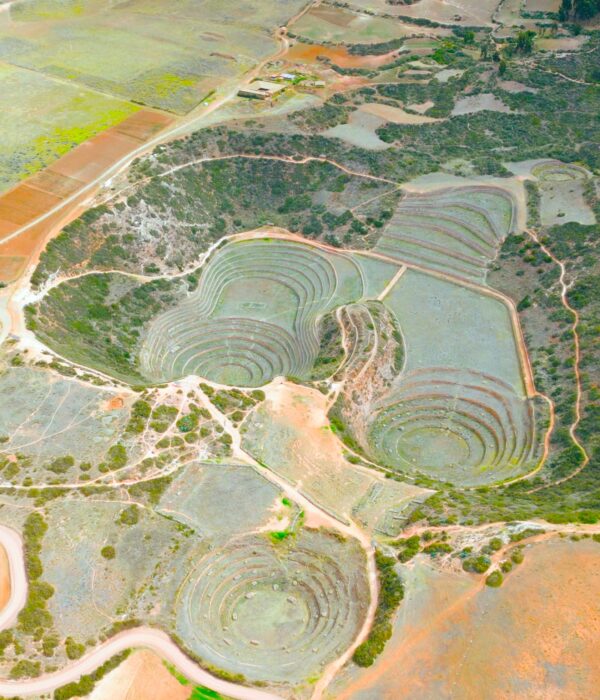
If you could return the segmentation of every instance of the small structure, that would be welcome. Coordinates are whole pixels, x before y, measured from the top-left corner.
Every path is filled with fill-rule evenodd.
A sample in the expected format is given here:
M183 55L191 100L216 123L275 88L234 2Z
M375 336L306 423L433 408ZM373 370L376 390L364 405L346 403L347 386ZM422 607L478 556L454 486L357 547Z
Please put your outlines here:
M272 98L279 93L284 90L286 86L278 83L259 80L253 82L248 86L243 88L238 91L239 96L263 100Z
M295 75L297 74L284 72L279 77L282 79L290 81L294 81L297 76Z
M326 85L325 81L316 79L318 80L308 80L304 82L304 85L308 87L322 88Z

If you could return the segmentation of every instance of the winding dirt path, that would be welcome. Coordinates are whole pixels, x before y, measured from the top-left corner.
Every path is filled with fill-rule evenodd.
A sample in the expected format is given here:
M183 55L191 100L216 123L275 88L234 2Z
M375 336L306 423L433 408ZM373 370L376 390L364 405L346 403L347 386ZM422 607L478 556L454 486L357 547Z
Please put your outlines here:
M573 283L566 283L566 265L554 255L540 240L536 232L530 229L525 229L526 233L538 244L543 251L560 269L559 281L561 288L561 301L564 307L573 317L572 329L575 349L574 356L574 370L576 387L575 418L569 428L569 434L573 443L581 452L583 459L581 464L570 474L557 480L532 489L529 493L533 493L540 490L563 483L580 473L588 465L590 458L585 448L576 435L576 431L581 419L581 408L582 394L580 364L580 342L578 329L580 318L577 310L570 305L568 298L568 292ZM551 425L547 437L549 442L551 430L554 426L555 418L553 401L549 400L551 407Z
M174 644L166 633L152 628L142 627L122 632L101 644L76 662L52 674L47 674L35 679L23 681L0 681L0 695L34 695L49 692L70 682L77 681L82 674L90 673L117 653L132 647L145 647L151 649L173 664L187 677L194 682L239 700L280 700L277 695L223 681L213 676L190 659ZM312 700L320 700L323 692L338 671L351 657L357 646L365 640L370 630L376 609L378 597L378 585L373 546L368 535L353 523L346 525L324 511L296 490L293 486L270 470L266 470L240 447L241 435L221 413L216 417L217 410L208 400L206 406L232 435L234 456L253 467L265 478L277 486L289 497L299 504L305 511L308 525L329 527L358 540L367 555L367 570L370 593L370 602L367 614L360 632L352 644L342 655L327 666L312 695ZM4 546L9 560L11 579L11 596L7 605L0 614L0 630L12 627L27 598L27 581L25 572L22 540L16 532L0 525L0 544Z
M9 697L16 696L38 695L50 692L68 683L78 681L82 675L91 673L115 655L130 648L148 648L160 655L165 660L177 667L179 671L196 684L203 685L217 692L239 700L282 700L278 695L254 688L240 686L217 678L202 669L185 655L171 640L167 634L159 630L145 627L142 627L120 633L101 644L80 659L63 669L34 679L21 681L0 681L0 693Z

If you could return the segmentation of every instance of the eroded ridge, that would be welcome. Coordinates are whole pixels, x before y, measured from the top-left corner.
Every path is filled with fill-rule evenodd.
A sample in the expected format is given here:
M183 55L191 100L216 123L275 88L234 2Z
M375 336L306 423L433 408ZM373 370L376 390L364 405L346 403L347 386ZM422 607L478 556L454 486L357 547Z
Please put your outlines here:
M474 371L432 367L424 370L415 370L404 376L398 387L378 406L369 430L369 438L373 451L384 463L404 469L417 469L432 476L467 485L485 483L492 472L494 480L510 478L520 473L535 460L539 447L535 426L535 411L533 403L518 396L511 385L491 375Z
M274 545L261 536L247 536L209 554L199 561L184 591L178 621L179 634L206 660L253 680L299 682L341 654L351 643L360 628L367 611L369 596L361 549L354 541L342 541L321 531L304 530L295 538Z
M515 217L515 207L510 195L500 188L489 186L455 187L422 194L410 194L401 201L375 249L380 252L403 261L468 280L479 282L484 280L487 265L495 256L503 240L513 229Z
M303 245L285 241L264 239L228 245L217 253L205 269L198 289L175 308L158 317L151 325L140 353L142 372L154 381L167 381L194 373L220 383L244 386L259 386L280 375L308 376L319 349L317 323L321 314L348 300L361 296L363 286L358 268L348 257L329 255Z

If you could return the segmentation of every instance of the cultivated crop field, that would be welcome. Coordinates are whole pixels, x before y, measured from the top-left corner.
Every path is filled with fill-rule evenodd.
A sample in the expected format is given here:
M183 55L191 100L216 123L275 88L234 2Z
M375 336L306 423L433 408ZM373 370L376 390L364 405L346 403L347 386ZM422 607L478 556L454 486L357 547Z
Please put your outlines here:
M189 112L214 91L222 88L276 50L277 44L271 33L274 22L283 22L301 8L299 0L280 2L257 0L244 3L245 22L241 22L231 3L180 2L175 6L162 0L140 0L114 3L103 0L88 2L44 0L27 0L13 4L0 14L0 82L3 88L0 94L0 125L3 135L3 147L0 159L0 192L51 163L69 150L146 105L180 115Z
M503 240L513 229L515 221L514 205L507 192L498 188L480 186L435 190L429 193L409 195L401 201L375 249L387 255L420 266L472 281L484 281L488 264L495 256Z
M475 6L468 0L459 0L451 5L441 0L421 0L413 4L399 4L390 6L385 0L367 0L360 3L356 2L349 2L350 7L363 10L370 10L379 13L393 14L418 19L425 19L435 22L465 24L469 26L483 26L491 24L492 15L498 4L498 0L484 0Z
M179 2L175 11L169 3L141 0L131 3L98 2L84 8L80 3L70 14L61 4L31 0L11 9L2 19L0 26L0 46L5 57L12 64L137 102L179 113L188 111L217 86L248 69L257 61L274 51L276 44L267 31L273 20L271 9L283 19L298 10L301 3L290 1L276 5L264 2L245 3L250 23L237 22L226 4L212 14L214 3Z
M294 24L294 32L300 36L308 38L317 43L324 42L347 44L375 44L405 37L419 35L422 31L417 26L405 24L401 22L390 22L385 19L359 12L351 12L344 8L326 5L313 8ZM436 33L442 34L444 30L436 29L432 31L428 27L427 34Z
M29 71L18 66L3 63L0 67L0 80L2 87L0 94L0 126L3 136L3 147L0 156L0 191L4 191L25 177L34 173L51 163L76 145L124 119L138 110L137 106L118 98L91 91L76 85L65 84L43 74Z

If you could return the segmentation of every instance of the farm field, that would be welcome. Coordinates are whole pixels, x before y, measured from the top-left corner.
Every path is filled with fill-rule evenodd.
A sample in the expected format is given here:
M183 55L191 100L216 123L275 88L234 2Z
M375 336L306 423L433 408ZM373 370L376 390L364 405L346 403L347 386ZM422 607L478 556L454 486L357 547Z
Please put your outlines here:
M305 530L275 546L264 539L250 536L236 540L227 547L209 553L189 572L180 603L177 624L178 633L190 639L191 648L209 661L253 680L299 682L316 672L329 660L340 654L357 632L366 613L369 593L362 563L363 550L351 541L343 542L323 531Z
M421 272L409 270L405 273L384 301L399 320L405 341L407 358L406 371L420 370L430 367L446 367L457 370L468 368L473 371L494 376L511 387L519 397L525 395L519 351L514 337L510 313L502 301L454 282L438 278ZM414 299L419 299L419 308L414 303Z
M227 246L214 256L202 275L197 292L173 309L151 323L140 351L140 363L143 374L155 381L167 381L194 373L221 384L245 386L259 386L280 375L306 376L316 358L318 347L316 328L317 317L343 303L360 297L363 292L359 269L349 258L323 254L309 247L277 240L256 239ZM248 280L256 280L250 289Z
M34 0L12 8L0 18L0 46L6 62L102 92L177 113L187 112L224 81L231 79L274 51L276 43L269 35L269 28L301 8L301 3L293 0L278 4L258 1L244 3L251 23L237 22L227 4L182 2L175 10L167 3L142 0L131 3L98 2L68 13L61 4ZM174 31L179 40L172 41Z
M400 22L393 22L361 12L351 12L343 8L329 5L315 7L303 16L298 22L294 23L294 32L300 36L311 40L316 43L325 42L348 44L359 44L380 43L401 38L414 36L426 32L413 25L404 24ZM432 30L428 28L427 34L443 35L445 30L437 28Z
M489 262L496 254L505 237L512 232L515 222L515 205L508 193L500 188L480 186L476 187L453 187L446 189L435 189L430 192L412 194L402 200L377 243L375 250L400 260L467 280L483 282Z
M440 0L421 0L413 4L402 4L389 6L384 0L367 0L360 3L350 2L349 7L364 10L370 10L380 14L387 13L417 19L426 19L434 22L464 24L471 26L483 26L491 24L492 15L498 4L497 0L485 0L475 6L468 0L459 0L451 5Z
M0 192L4 192L24 178L46 167L77 145L119 122L139 110L138 106L121 99L91 91L74 84L68 84L18 66L4 64L0 64L0 78L3 88L0 94L0 125L3 135L3 146L0 158Z
M413 271L407 271L386 297L385 303L397 319L402 331L406 357L402 375L393 382L389 395L378 400L368 439L371 449L386 463L410 470L415 467L437 477L471 485L517 476L535 466L538 450L535 408L525 391L520 351L516 343L509 311L501 301L453 283Z
M90 700L163 700L167 698L174 700L188 700L192 694L194 687L187 685L182 685L169 671L162 660L155 653L148 651L136 651L117 668L105 677L96 687L90 696Z
M277 49L277 42L271 35L271 28L297 12L303 4L297 0L275 3L262 0L243 3L252 23L238 21L226 3L178 3L176 10L170 3L141 0L115 3L102 0L85 3L48 0L28 0L9 4L0 15L0 78L3 88L0 98L0 126L3 132L3 148L0 160L0 193L45 167L74 147L136 112L143 105L179 115L186 114L214 92L222 89Z
M13 281L44 244L53 226L66 224L65 213L59 210L46 221L36 224L36 220L47 212L74 198L75 205L85 199L85 192L78 198L77 193L93 185L96 178L106 169L134 150L171 123L171 117L141 109L112 128L106 130L65 154L45 169L12 188L0 197L0 282L7 283ZM24 232L17 235L21 227L29 227Z

